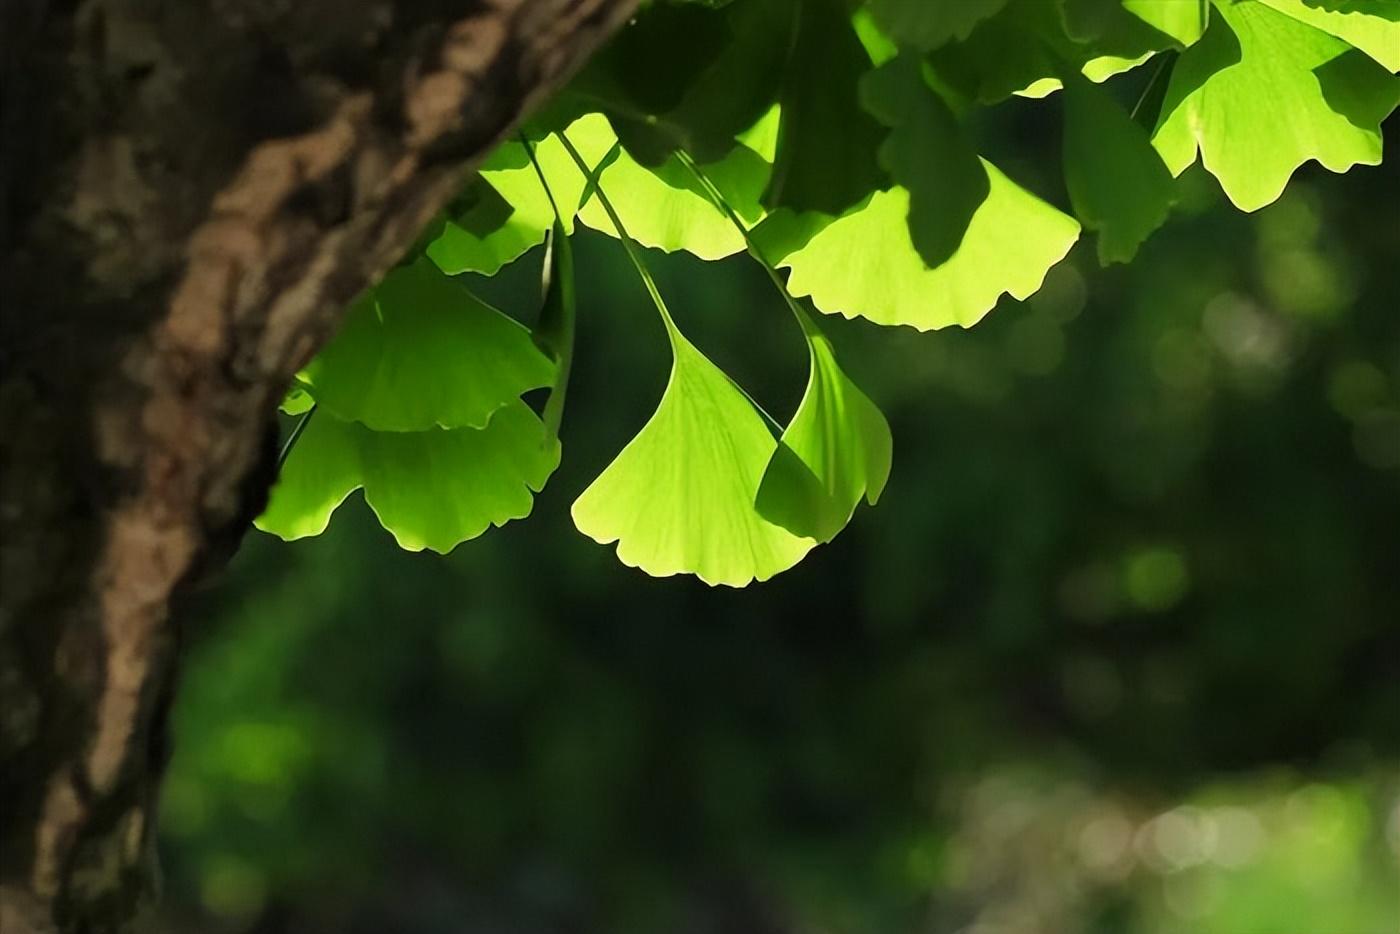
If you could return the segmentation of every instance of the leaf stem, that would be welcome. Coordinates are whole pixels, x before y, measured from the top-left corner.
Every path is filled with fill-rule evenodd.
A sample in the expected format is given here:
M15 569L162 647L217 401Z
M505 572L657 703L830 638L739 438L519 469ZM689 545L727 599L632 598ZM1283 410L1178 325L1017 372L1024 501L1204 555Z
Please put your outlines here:
M621 219L603 190L600 179L593 187L593 191L613 225L629 259L642 279L648 293L659 312L673 341L678 334L678 330L650 273L642 260L637 246L628 234ZM555 132L567 152L587 179L590 175L591 169L562 129Z
M1146 101L1164 72L1171 58L1170 55L1163 54L1159 63L1140 95L1129 114L1130 119L1135 120L1141 108Z
M549 234L542 270L542 308L536 330L536 342L554 357L556 366L555 381L544 407L543 418L547 440L557 438L562 418L572 364L576 323L576 293L571 242L565 230L563 217L531 143L522 132L520 139L554 213L554 223Z
M603 189L600 178L594 180L592 193L596 195L615 228L628 256L644 283L649 294L662 317L672 344L674 354L679 352L679 344L685 341L669 312L649 271L642 260L637 246L627 233L624 224ZM592 177L592 171L562 130L556 134L567 151L587 178ZM781 424L775 419L739 384L730 377L730 382L742 393L762 416L780 433L783 429Z
M686 167L704 189L708 197L728 218L743 237L748 253L762 266L770 280L780 293L798 321L805 335L810 338L820 335L816 325L788 291L784 282L774 266L762 252L747 226L714 183L701 169L691 156L683 150L677 150L676 155L681 164Z
M521 132L519 137L554 214L556 221L562 224L562 216L542 168L536 156L535 149L527 137Z
M313 402L312 406L306 410L291 431L279 454L277 464L278 472L280 473L293 448L303 433L317 409L317 404Z

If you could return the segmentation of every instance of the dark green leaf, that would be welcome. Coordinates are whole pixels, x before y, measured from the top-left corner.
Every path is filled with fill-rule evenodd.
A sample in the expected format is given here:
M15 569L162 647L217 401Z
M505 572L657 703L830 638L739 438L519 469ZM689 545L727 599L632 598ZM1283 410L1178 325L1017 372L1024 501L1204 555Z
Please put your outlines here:
M1172 176L1150 142L1147 133L1101 88L1071 72L1065 78L1064 170L1067 187L1077 214L1087 228L1098 231L1098 255L1102 264L1131 261L1141 243L1166 220L1176 193Z
M949 42L966 39L977 24L995 14L1006 5L1007 0L870 0L870 11L883 31L901 45L925 51L930 51Z
M340 332L307 367L303 377L319 404L338 416L382 431L418 431L433 427L483 427L498 410L531 389L550 385L555 375L553 364L537 349L525 327L487 305L422 259L409 266L393 270L381 284L354 303Z
M990 191L988 177L975 150L968 143L951 111L923 78L921 61L906 53L864 77L860 88L866 108L892 130L879 151L881 163L910 194L909 225L911 240L929 267L939 266L958 250L973 216Z
M882 135L879 126L860 106L856 83L873 66L840 0L805 0L798 7L798 26L781 93L781 120L772 178L763 199L768 208L787 207L797 211L819 211L836 216L888 182L877 163L876 150Z

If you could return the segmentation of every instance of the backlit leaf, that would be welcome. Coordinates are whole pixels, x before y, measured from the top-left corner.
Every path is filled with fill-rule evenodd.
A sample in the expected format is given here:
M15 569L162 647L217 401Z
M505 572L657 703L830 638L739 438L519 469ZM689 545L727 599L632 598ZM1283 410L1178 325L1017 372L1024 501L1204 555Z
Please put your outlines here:
M1122 0L1123 8L1163 33L1172 37L1184 47L1194 44L1203 34L1209 21L1210 0Z
M1185 52L1174 68L1153 142L1171 171L1177 175L1195 161L1198 149L1203 162L1236 206L1250 212L1277 200L1295 169L1313 159L1335 173L1359 164L1375 165L1381 161L1382 141L1378 123L1400 102L1400 82L1374 62L1338 39L1257 1L1219 4L1205 37Z
M427 548L442 554L492 527L529 514L534 497L560 462L558 441L547 441L538 417L519 400L498 412L485 429L431 429L420 432L377 432L317 410L288 457L273 488L267 510L255 521L258 528L289 540L323 533L334 510L357 488L364 488L366 501L401 547L412 552Z
M472 230L470 222L461 224L449 217L440 235L427 247L427 254L439 268L450 275L471 272L493 275L502 267L541 243L555 220L554 211L522 144L512 140L501 145L482 168L480 175L513 208L502 224L490 231ZM566 212L562 219L567 232L573 230L573 216L569 211L578 201L585 180L556 138L548 137L536 143L535 152L561 208Z
M685 250L709 261L744 250L744 239L708 199L692 175L674 155L656 170L641 165L621 151L599 177L632 238L643 245L668 251ZM764 214L758 200L768 177L769 167L755 152L737 144L724 159L703 168L743 219L755 224ZM605 118L593 113L570 126L568 136L591 166L603 158L616 140ZM599 201L591 199L579 210L579 221L610 236L617 234Z
M691 572L707 583L742 587L754 580L762 581L795 565L815 544L763 519L754 505L762 477L777 444L759 413L736 385L680 334L669 318L666 325L673 354L671 375L658 409L638 434L573 504L572 513L577 529L601 544L616 542L620 561L657 577Z
M1272 8L1339 38L1364 52L1392 72L1400 72L1400 4L1392 0L1349 0L1332 8L1303 0L1261 0Z
M877 502L890 472L893 443L889 427L882 413L839 367L831 343L805 313L798 311L809 349L810 372L805 394L764 474L756 502L760 515L798 535L826 543L844 528L863 496L872 506Z
M792 270L787 287L794 296L809 296L819 310L851 317L860 316L880 324L906 324L923 331L953 325L972 326L994 306L1003 292L1023 300L1038 290L1048 269L1066 255L1079 236L1079 223L1012 182L991 163L983 160L990 184L990 194L975 213L960 247L948 261L930 270L910 242L905 221L910 196L902 187L876 193L865 203L817 232L804 247L778 261Z

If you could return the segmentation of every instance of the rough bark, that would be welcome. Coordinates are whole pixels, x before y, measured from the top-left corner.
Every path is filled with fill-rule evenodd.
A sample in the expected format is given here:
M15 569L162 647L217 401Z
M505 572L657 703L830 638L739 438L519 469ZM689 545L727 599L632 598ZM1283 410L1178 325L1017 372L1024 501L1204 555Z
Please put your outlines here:
M125 930L154 892L153 827L179 633L169 609L194 580L229 554L263 504L274 466L275 408L292 375L327 337L351 297L395 261L459 187L469 168L629 13L636 0L92 0L80 3L5 0L0 32L4 48L0 231L4 299L0 420L5 469L0 499L0 926L6 933Z

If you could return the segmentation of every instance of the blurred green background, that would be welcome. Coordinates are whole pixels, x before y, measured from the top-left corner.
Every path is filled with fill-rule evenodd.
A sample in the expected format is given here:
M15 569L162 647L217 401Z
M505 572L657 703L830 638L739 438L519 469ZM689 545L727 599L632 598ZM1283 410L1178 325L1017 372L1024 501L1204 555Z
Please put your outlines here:
M565 462L526 519L439 556L399 552L355 494L323 537L290 544L252 533L224 579L192 607L162 820L166 897L160 924L166 931L652 934L1079 934L1394 934L1400 926L1400 175L1393 162L1340 177L1306 169L1280 202L1252 216L1234 212L1198 167L1184 177L1177 214L1130 266L1099 270L1086 239L1029 303L1006 302L975 329L927 334L826 319L846 368L891 418L896 465L883 502L785 576L739 592L639 574L572 530L567 507L655 408L669 366L662 329L615 241L586 232L577 239L581 297L579 349L563 432ZM752 262L648 256L682 328L778 416L792 412L805 382L806 352L788 313ZM479 289L501 307L528 319L537 298L538 251ZM1053 166L1001 156L1012 176L1061 204Z

